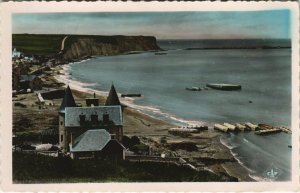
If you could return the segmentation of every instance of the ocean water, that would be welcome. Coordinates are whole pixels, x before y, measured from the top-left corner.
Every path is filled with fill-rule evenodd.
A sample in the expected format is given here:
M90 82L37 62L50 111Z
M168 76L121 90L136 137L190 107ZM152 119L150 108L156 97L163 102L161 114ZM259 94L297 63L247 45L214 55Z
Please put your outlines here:
M103 91L108 91L113 81L118 93L141 93L143 97L133 100L134 105L149 107L142 111L148 114L179 125L190 122L206 122L207 124L229 122L242 122L264 123L279 126L291 127L291 49L253 49L183 50L190 44L179 41L164 41L159 44L165 51L166 55L156 55L152 52L148 52L139 54L97 57L81 63L70 65L71 79L87 83L92 83L91 88ZM282 133L262 137L249 133L230 134L222 136L221 140L223 144L228 146L239 161L250 170L253 178L261 180L267 180L266 173L272 167L279 171L279 175L272 179L282 181L290 180L291 160L291 149L287 147L291 142L291 135ZM229 91L205 90L198 92L186 91L186 87L198 86L203 87L208 83L230 83L242 85L242 91Z

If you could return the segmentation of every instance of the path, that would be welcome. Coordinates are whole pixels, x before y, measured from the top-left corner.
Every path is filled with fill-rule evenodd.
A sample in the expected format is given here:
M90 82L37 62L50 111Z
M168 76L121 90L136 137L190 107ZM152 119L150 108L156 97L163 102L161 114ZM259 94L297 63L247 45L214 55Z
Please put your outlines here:
M67 37L66 35L62 41L61 45L61 49L59 53L60 55L64 49L65 44L65 40L69 37L67 34Z

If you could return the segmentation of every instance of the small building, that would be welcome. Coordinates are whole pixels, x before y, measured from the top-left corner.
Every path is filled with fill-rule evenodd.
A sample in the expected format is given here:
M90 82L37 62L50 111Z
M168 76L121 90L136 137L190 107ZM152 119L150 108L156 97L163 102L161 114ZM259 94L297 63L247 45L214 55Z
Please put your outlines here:
M15 47L12 52L12 58L20 58L22 54L21 52L17 51L17 50Z
M38 76L34 75L22 75L20 76L19 85L20 89L31 89L31 91L37 90L41 90L42 88L42 81Z
M70 147L71 158L76 159L92 158L101 159L108 159L113 160L111 159L121 160L125 159L125 147L120 143L117 140L111 139L111 135L104 129L90 129L85 132L79 136L75 139L71 139Z

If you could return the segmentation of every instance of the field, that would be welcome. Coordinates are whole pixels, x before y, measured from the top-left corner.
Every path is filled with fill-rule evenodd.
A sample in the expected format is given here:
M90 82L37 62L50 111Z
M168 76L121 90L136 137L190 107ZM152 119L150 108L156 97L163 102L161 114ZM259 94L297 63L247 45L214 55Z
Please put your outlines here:
M61 46L62 41L65 36L66 35L46 35L26 34L13 34L12 37L12 44L13 48L15 48L19 51L23 52L26 55L35 55L52 56L60 52Z
M199 181L203 182L208 181L222 181L235 180L228 178L223 178L217 175L207 171L200 171L198 172L187 167L179 166L172 164L161 163L143 162L113 161L89 160L75 160L65 157L61 157L57 158L34 154L25 154L18 152L13 152L13 181L16 183L51 183L70 182L74 183L79 182L144 182L194 182Z

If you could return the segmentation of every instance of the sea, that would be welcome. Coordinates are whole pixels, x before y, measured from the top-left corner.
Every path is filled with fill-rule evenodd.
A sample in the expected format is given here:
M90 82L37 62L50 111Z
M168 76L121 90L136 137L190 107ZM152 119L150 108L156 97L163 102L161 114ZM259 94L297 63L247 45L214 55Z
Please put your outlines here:
M190 124L203 124L212 125L216 123L242 123L249 122L271 124L269 125L291 127L291 53L290 42L285 40L169 40L162 40L157 42L163 50L156 54L152 52L112 56L99 56L83 62L70 64L69 69L70 79L86 84L87 88L103 91L109 91L112 82L119 93L128 94L136 93L143 94L140 98L126 100L127 104L146 114L162 120L168 121L178 126ZM265 136L258 136L252 132L223 134L220 139L223 144L229 148L235 157L249 172L251 177L258 181L291 181L291 148L287 147L291 144L291 134L281 133ZM223 83L238 84L242 86L241 91L223 91L217 90L187 91L186 87L204 87L209 83ZM253 47L270 46L278 49L233 49L240 45Z

